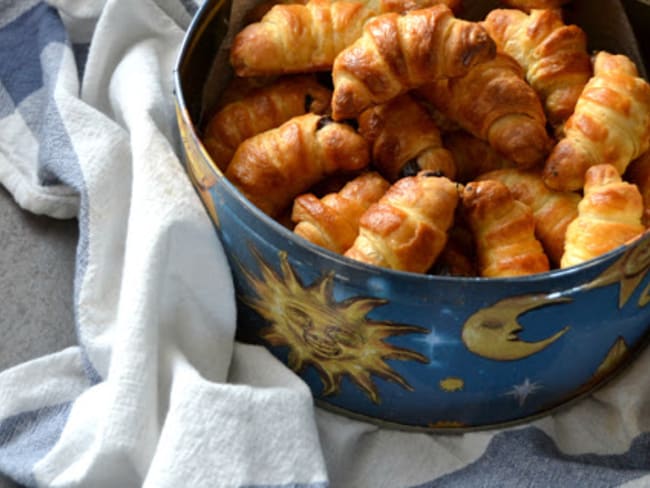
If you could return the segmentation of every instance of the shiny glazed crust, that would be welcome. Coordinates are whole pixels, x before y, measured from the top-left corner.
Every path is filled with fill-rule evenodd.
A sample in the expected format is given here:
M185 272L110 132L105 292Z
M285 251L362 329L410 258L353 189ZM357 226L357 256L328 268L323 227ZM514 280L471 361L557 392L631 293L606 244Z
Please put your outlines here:
M462 194L462 202L466 217L474 237L478 262L479 274L483 277L508 277L523 276L548 271L550 267L549 262L540 242L535 238L535 224L532 210L525 204L515 199L504 183L494 180L467 183Z
M375 17L365 24L362 36L344 50L336 57L332 71L334 86L332 113L335 120L355 118L365 109L375 104L383 103L411 89L432 80L463 75L474 65L495 56L495 44L479 24L455 18L451 10L443 5L408 12L404 15L389 13Z
M398 270L423 273L431 267L447 242L447 232L453 221L458 199L457 185L445 177L427 176L425 171L416 176L404 177L393 184L378 202L370 206L361 218L359 234L351 248L344 255L366 263Z
M550 123L557 131L561 131L563 124L572 113L579 96L592 74L591 60L587 50L587 35L578 25L565 25L560 10L532 10L529 15L517 10L507 9L498 9L490 12L482 24L496 42L499 49L516 59L524 70L526 79L539 95Z
M590 166L585 176L584 196L578 207L578 217L568 226L564 253L561 263L562 268L576 265L599 256L624 244L641 234L646 228L641 222L644 209L641 194L636 186L622 180L616 168L608 164Z
M535 221L535 234L542 244L553 266L558 267L563 254L566 230L568 226L578 215L578 205L581 199L579 193L569 192L562 192L551 190L544 184L539 171L526 171L512 168L492 171L480 176L481 180L493 179L499 181L506 185L514 197L531 208Z
M602 51L596 55L594 66L594 75L585 87L576 105L575 111L565 125L565 135L554 148L544 166L544 181L551 188L561 190L578 190L583 187L585 174L589 167L598 164L612 164L622 175L631 161L639 157L650 148L650 84L638 76L634 63L624 55L615 55Z
M229 103L216 112L207 125L204 133L203 142L213 160L221 170L225 171L237 148L244 140L267 130L277 127L291 118L309 112L323 114L330 109L331 91L318 83L313 76L296 76L294 77L284 77L269 85L252 91L239 100Z
M333 122L326 117L310 113L292 118L279 127L262 133L248 139L241 144L235 153L225 175L249 200L269 216L277 217L291 204L294 198L328 175L341 170L358 170L366 167L369 162L369 149L365 140L347 125Z
M379 173L369 172L361 175L348 182L339 192L328 194L319 199L312 193L308 193L298 196L294 201L292 213L292 221L296 224L294 228L295 233L313 243L337 253L341 254L351 247L358 234L359 220L369 206L379 200L387 190L390 185Z
M442 80L422 86L418 91L444 114L475 136L487 141L498 152L521 167L530 167L542 162L550 149L552 142L546 131L546 118L538 96L524 79L522 69L514 59L500 52L494 59L476 65L465 75L457 78Z
M417 174L421 170L430 170L454 180L456 175L456 170L452 154L442 146L440 130L426 109L411 96L406 93L386 103L370 108L363 112L359 118L359 132L370 144L373 164L384 177L393 182L402 176Z

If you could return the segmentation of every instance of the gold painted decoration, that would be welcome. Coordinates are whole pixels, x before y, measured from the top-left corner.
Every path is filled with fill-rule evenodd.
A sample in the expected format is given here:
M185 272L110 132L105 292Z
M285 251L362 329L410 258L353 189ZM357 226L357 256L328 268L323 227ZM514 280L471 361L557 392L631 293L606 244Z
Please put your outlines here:
M619 336L612 345L599 365L590 378L581 386L577 389L576 394L579 395L588 392L595 386L613 374L628 356L629 352L629 348L623 337Z
M522 313L544 306L568 302L572 299L565 297L552 297L542 294L536 294L503 299L491 306L482 309L470 316L465 323L462 330L462 340L466 347L473 353L486 358L495 360L506 361L522 359L537 353L543 350L566 333L569 327L567 326L545 339L534 342L527 342L520 339L518 334L524 329L517 319Z
M293 371L300 372L309 364L317 370L323 382L323 395L331 395L339 392L342 377L347 375L374 403L379 403L380 399L373 375L395 383L408 390L414 391L407 381L384 362L389 359L427 363L427 358L419 353L389 344L383 341L392 336L413 333L425 333L429 331L420 327L368 319L366 315L376 307L386 304L385 300L373 298L356 297L337 302L332 298L334 273L327 274L309 286L303 285L288 261L287 252L279 252L281 275L274 272L263 260L257 252L253 251L259 264L262 276L256 277L248 270L241 268L256 296L242 296L242 300L270 324L260 331L260 336L273 346L288 346L288 365Z
M209 190L218 183L218 177L214 170L210 167L207 158L207 153L202 153L196 148L200 143L192 134L188 133L186 121L190 119L186 111L182 114L180 109L177 104L176 111L180 135L183 142L183 146L186 150L186 154L187 172L191 180L214 223L219 227L219 219L216 210L216 205Z
M616 368L625 358L629 350L624 338L618 337L615 342L609 350L606 356L595 372L592 378L592 382L597 382L603 379L613 372Z
M452 392L461 391L464 387L464 381L462 378L454 377L449 377L440 381L439 384L441 390L447 392Z
M619 309L623 307L646 276L650 267L650 238L646 238L630 248L617 260L600 275L589 283L584 286L584 289L591 289L605 286L617 283L620 283L620 288L618 304ZM649 294L649 290L650 284L643 290L637 304L641 307L645 306L650 301Z

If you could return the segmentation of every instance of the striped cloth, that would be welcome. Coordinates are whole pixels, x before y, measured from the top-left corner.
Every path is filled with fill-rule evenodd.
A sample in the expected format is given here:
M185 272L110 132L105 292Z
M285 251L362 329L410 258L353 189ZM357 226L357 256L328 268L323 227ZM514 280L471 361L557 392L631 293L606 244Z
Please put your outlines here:
M306 385L261 348L236 343L234 294L226 259L208 217L179 163L179 140L173 109L172 70L182 37L198 5L188 0L0 0L0 181L26 211L58 218L77 217L79 228L74 295L76 345L0 372L0 473L22 485L33 487L372 487L572 487L650 486L650 351L646 351L628 370L591 396L551 416L505 430L452 435L398 432L347 419L315 408Z

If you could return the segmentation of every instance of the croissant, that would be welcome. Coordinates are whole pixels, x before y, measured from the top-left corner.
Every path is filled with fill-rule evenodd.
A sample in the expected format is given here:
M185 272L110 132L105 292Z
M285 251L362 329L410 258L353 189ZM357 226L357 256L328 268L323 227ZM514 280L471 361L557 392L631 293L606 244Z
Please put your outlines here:
M635 64L624 55L615 55L602 51L596 55L594 63L594 75L586 85L576 105L574 114L567 120L564 130L565 134L552 151L544 166L544 181L549 187L560 190L578 190L583 187L585 172L591 166L599 164L612 164L621 175L632 160L636 159L650 148L650 84L639 76Z
M451 10L443 4L429 8L411 11L403 15L389 13L377 16L367 22L359 39L339 53L334 62L332 73L334 88L332 103L332 115L335 120L355 118L365 109L373 105L385 102L411 89L436 79L461 76L476 64L494 57L496 46L485 30L479 24L455 18Z
M458 130L442 134L443 146L451 152L455 163L456 171L456 181L462 183L466 183L477 178L481 174L498 169L516 167L515 163L505 158L497 152L485 141L474 136L463 130Z
M306 191L323 177L341 170L353 171L366 167L369 162L369 150L366 141L352 128L346 124L336 123L327 117L310 113L292 118L279 127L259 134L244 141L236 151L225 173L228 180L234 185L256 206L271 217L279 216L284 209L288 207L296 196Z
M479 180L497 180L506 185L515 198L529 206L532 210L535 222L535 233L537 238L541 243L552 265L559 268L564 249L565 236L567 227L578 216L578 205L581 199L579 194L572 192L560 192L549 189L543 182L540 172L515 169L503 169L489 172L481 176Z
M439 4L444 4L451 8L455 13L460 12L462 5L462 0L358 0L376 14L388 12L404 12ZM264 0L248 11L243 22L247 24L261 21L265 14L277 5L296 4L306 4L309 0Z
M578 206L578 216L567 228L565 251L561 261L561 267L565 268L576 265L597 257L628 242L642 233L646 228L641 222L644 209L642 197L635 185L622 180L616 168L610 164L594 165L588 169L585 176L584 195Z
M295 199L291 218L296 224L294 232L309 241L337 253L341 254L351 247L358 234L359 221L362 215L372 203L376 203L387 190L390 185L378 172L367 172L350 181L338 193L330 193L319 199L312 193L302 194Z
M352 1L310 0L291 4L281 3L271 6L258 22L251 23L242 29L235 37L231 46L230 61L237 75L242 76L252 76L264 74L292 73L325 70L330 69L337 54L360 36L365 22L372 17L387 12L401 12L412 9L438 4L448 4L456 9L460 0L372 0Z
M536 91L541 99L549 122L557 133L561 132L563 124L573 112L579 96L592 74L591 60L587 50L587 37L584 31L576 25L565 25L560 11L547 9L530 11L529 16L520 10L498 9L490 12L482 24L497 44L498 48L514 58L523 67L526 79ZM560 3L560 2L537 2L537 4Z
M427 110L407 93L386 103L365 110L359 117L359 132L370 144L373 164L382 175L392 182L403 176L412 176L423 170L435 171L453 180L456 172L453 158L450 152L442 146L440 131Z
M348 257L366 263L397 270L424 273L430 268L444 247L447 241L447 231L452 224L458 200L458 193L455 183L445 177L437 176L427 172L422 172L417 175L402 178L392 185L377 203L371 205L361 218L359 226L359 234L350 248L343 254Z
M514 59L500 52L494 59L478 64L463 76L452 79L440 80L421 87L417 91L445 114L473 135L487 141L498 152L521 167L530 167L544 160L552 143L546 131L546 118L538 96L524 79L522 69ZM335 90L333 100L337 96Z
M222 171L225 171L237 147L245 140L255 135L278 126L293 117L310 111L321 114L329 109L331 95L331 91L318 83L314 77L308 76L284 77L269 85L251 92L238 101L231 102L222 108L210 119L203 136L203 142L212 159Z
M640 192L644 203L644 211L642 221L646 227L650 227L650 151L648 151L635 160L628 166L624 175L624 180L636 185Z
M548 271L550 264L541 244L535 237L535 224L532 210L524 203L516 200L504 184L495 180L486 180L477 182L470 182L465 186L462 196L462 205L475 240L479 274L483 277L506 277L523 276Z
M556 9L561 7L569 2L571 0L501 0L501 3L509 7L516 8L528 12L534 9Z

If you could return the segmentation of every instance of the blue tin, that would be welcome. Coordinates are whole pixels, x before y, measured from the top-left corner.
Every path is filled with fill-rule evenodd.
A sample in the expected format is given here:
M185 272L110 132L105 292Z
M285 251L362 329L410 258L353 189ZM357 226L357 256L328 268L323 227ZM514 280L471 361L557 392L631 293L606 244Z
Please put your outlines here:
M199 140L200 117L208 102L203 91L216 47L226 33L227 3L207 1L197 14L180 53L175 82L178 119L187 171L204 203L229 258L237 291L239 340L263 344L308 384L318 405L354 417L402 429L455 432L506 425L543 415L596 389L626 365L646 343L650 321L650 235L581 266L528 277L505 279L455 278L398 272L358 263L306 242L250 204L226 179L210 158Z

